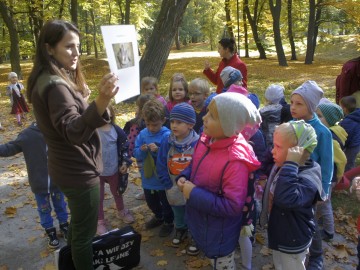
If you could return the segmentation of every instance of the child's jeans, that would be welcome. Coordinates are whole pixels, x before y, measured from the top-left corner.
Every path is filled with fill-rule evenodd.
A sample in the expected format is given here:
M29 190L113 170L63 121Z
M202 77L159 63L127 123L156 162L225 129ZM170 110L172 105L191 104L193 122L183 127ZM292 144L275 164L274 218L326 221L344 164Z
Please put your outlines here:
M144 191L146 202L151 211L152 211L157 219L164 220L164 222L168 224L172 224L174 220L174 215L171 207L167 199L165 190L154 190L144 189Z
M347 163L345 167L345 172L347 172L349 170L354 168L355 166L356 157L360 150L360 145L357 146L349 148L346 148L344 152L346 156L347 160Z
M322 226L325 232L332 235L335 233L334 226L334 219L332 205L331 201L332 185L331 185L329 189L329 194L327 200L323 202L319 202L317 205L317 220L321 219L322 221Z
M100 176L100 199L99 208L98 219L103 221L104 217L104 208L103 210L104 195L105 183L108 183L110 187L110 190L112 194L113 195L117 210L119 211L124 209L124 204L122 195L117 194L118 180L118 172L111 176Z
M174 214L174 218L175 228L178 229L187 229L187 225L185 221L185 206L180 205L178 206L171 206Z
M234 258L235 251L233 251L233 252L226 256L217 258L215 259L210 259L210 262L214 270L235 270L236 268L236 266Z
M305 263L306 255L308 252L308 250L303 251L302 253L296 254L287 254L276 250L272 250L273 260L275 269L278 270L288 270L292 269L301 270L305 270Z
M53 219L51 215L52 207L51 208L50 196L59 224L66 223L68 220L68 215L66 207L66 203L64 199L64 194L58 190L52 193L40 194L35 194L35 198L37 203L38 211L40 217L40 221L42 228L47 229L53 227Z

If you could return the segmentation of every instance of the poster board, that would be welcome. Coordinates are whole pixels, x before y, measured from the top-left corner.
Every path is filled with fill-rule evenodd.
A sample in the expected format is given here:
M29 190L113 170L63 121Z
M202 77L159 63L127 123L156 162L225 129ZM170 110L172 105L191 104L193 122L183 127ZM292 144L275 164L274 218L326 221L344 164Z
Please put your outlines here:
M117 75L119 79L117 83L119 90L115 97L115 102L118 103L125 100L140 94L139 60L136 29L134 25L111 25L107 26L101 26L101 29L104 42L109 65L111 72Z

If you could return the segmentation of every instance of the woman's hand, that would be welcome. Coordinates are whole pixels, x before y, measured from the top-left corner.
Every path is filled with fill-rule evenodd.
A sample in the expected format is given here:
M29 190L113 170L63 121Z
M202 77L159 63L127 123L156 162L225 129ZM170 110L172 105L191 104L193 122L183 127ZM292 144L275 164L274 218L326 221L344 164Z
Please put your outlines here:
M118 81L118 77L114 74L113 73L109 73L104 76L101 81L99 85L99 94L96 98L95 101L99 115L103 115L110 101L117 93L119 89L120 88L116 87L116 82Z
M206 70L211 68L210 65L209 61L207 60L205 60L204 65L204 69Z

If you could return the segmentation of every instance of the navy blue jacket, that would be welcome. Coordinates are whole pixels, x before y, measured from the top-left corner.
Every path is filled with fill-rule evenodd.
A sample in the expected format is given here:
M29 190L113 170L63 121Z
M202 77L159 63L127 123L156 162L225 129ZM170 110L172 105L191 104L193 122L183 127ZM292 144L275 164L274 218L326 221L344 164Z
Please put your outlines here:
M314 207L317 201L321 199L322 190L321 175L321 170L319 164L310 160L304 166L298 167L297 163L286 161L279 171L274 193L272 207L269 215L268 226L268 236L269 248L278 251L289 254L297 254L306 250L311 244L312 238L315 232Z
M347 141L346 139L345 145L345 149L348 148L355 147L359 145L360 145L360 131L359 133L360 127L360 109L358 108L353 112L349 114L340 122L340 126L342 126L348 134Z

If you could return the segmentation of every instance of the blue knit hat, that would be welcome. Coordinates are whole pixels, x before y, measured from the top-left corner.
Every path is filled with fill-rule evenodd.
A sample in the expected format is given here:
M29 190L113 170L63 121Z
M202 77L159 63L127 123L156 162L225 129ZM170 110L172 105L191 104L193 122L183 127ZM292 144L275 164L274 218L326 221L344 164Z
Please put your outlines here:
M195 124L196 122L196 114L194 108L190 105L187 103L183 102L174 106L174 107L170 113L170 121L173 120L177 120L190 124Z

